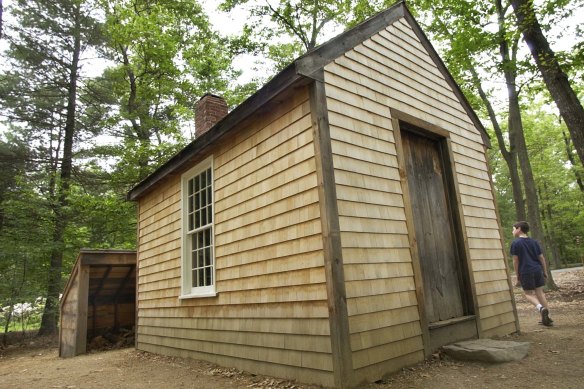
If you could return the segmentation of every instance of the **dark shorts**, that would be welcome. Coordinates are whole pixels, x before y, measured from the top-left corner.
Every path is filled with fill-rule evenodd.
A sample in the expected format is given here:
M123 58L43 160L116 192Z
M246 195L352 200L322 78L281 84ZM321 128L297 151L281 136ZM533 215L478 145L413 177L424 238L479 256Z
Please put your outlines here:
M543 287L545 284L545 280L544 275L542 270L538 272L521 274L520 277L521 285L523 290L534 290L539 287Z

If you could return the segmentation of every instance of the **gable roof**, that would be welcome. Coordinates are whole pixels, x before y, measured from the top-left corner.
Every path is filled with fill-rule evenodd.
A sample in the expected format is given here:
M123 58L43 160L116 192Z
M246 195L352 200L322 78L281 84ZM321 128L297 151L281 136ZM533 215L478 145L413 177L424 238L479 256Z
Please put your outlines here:
M151 190L159 182L168 176L180 172L183 167L202 153L237 126L243 124L259 113L265 105L278 95L294 88L309 84L313 80L322 80L324 66L398 20L404 18L408 23L459 100L462 106L475 126L480 132L485 145L490 146L489 138L484 127L454 79L405 4L405 0L400 0L387 10L372 17L301 56L275 76L260 89L237 107L205 133L194 140L164 164L129 191L128 200L136 200Z

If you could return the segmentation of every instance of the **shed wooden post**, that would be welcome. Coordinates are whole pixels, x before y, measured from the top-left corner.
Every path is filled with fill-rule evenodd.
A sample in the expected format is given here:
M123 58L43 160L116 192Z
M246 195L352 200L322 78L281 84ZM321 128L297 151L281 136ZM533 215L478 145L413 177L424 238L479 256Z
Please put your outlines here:
M89 273L89 266L80 264L79 268L78 279L79 284L78 293L76 323L76 336L75 349L76 347L75 355L84 354L87 350L87 330L88 308Z
M331 343L334 379L336 388L348 388L353 386L351 381L353 372L344 273L338 211L329 123L324 82L324 73L322 70L316 77L320 80L315 80L310 87L310 103L315 150L316 168L318 182L324 253L325 270L327 282L327 290Z

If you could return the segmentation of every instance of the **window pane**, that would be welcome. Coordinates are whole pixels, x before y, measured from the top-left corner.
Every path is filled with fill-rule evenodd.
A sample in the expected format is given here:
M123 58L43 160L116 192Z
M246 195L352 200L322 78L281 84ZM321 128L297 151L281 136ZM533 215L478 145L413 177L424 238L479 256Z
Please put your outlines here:
M204 250L199 250L197 253L197 267L200 268L204 266L205 264L204 254Z
M204 171L202 174L201 172L200 178L201 184L200 188L202 188L206 187L207 183L206 182L206 175Z
M204 249L205 251L205 261L204 265L206 266L210 266L212 265L211 260L211 251L210 247L208 247Z
M196 286L205 286L204 279L205 274L202 268L198 272L198 277L199 275L198 281L198 285Z
M199 286L196 284L197 278L197 270L195 269L196 270L192 270L192 277L191 286L194 287Z
M207 219L208 223L211 223L212 221L212 208L210 205L207 209Z
M194 226L194 222L193 215L192 213L188 215L188 231L193 230Z
M205 267L205 285L211 285L212 283L212 269L211 267L207 267L206 269Z
M198 232L197 235L197 244L196 248L200 248L204 247L204 240L203 242L204 236L202 232Z
M191 245L190 250L191 248L192 252L195 252L197 247L197 243L196 241L197 237L196 234L192 234L194 235L191 235ZM193 262L193 266L194 268L194 264Z

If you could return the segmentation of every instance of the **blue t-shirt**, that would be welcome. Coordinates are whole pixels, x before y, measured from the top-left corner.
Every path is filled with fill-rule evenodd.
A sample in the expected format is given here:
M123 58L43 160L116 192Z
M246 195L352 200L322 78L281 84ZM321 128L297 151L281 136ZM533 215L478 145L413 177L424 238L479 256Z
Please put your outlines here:
M519 274L522 274L538 272L543 270L539 257L542 253L541 247L537 241L528 237L526 238L517 238L512 242L510 250L511 255L517 255L519 259L519 263L518 270Z

